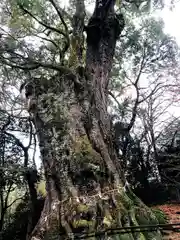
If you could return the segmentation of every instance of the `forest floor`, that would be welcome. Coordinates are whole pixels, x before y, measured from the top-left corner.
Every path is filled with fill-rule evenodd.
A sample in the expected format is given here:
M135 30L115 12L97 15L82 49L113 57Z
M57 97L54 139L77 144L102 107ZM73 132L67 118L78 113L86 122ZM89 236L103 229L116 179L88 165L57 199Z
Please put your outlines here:
M159 205L154 207L157 208L158 208L163 211L168 215L169 219L169 223L180 223L180 204L166 204L164 205ZM179 228L178 232L168 231L164 233L166 233L163 239L166 240L180 240L180 230ZM177 228L180 227L180 226L175 227Z

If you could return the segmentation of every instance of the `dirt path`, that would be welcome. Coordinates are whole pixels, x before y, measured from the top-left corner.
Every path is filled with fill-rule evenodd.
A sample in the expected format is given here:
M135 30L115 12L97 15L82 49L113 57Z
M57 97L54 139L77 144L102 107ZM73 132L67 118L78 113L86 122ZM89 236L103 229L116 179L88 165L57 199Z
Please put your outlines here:
M159 205L155 207L158 208L163 211L169 216L170 222L171 223L180 223L180 204L169 204L165 205ZM167 231L168 235L167 234L164 238L164 240L180 240L180 232L175 232Z

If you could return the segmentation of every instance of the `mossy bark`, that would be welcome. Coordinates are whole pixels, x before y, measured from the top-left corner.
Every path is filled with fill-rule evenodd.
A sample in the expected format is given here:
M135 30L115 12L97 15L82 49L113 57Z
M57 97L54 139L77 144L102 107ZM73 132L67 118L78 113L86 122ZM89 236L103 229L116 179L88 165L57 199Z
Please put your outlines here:
M88 233L106 230L104 229L128 226L149 225L158 223L150 210L125 186L125 181L116 169L114 161L117 161L115 153L111 147L112 143L110 141L108 146L101 134L94 115L90 115L86 109L79 100L79 95L76 94L74 82L67 78L67 76L57 75L55 79L49 79L46 91L36 97L36 107L32 113L38 134L41 153L45 171L47 195L43 212L39 221L32 234L32 239L57 239L62 234L61 238L64 239L77 233ZM143 233L123 233L111 236L112 239L143 239L161 239L160 232ZM43 86L43 81L37 88L36 93L39 91L39 86ZM92 122L87 131L88 121ZM90 132L92 128L94 132ZM117 174L119 178L117 181ZM86 104L88 105L87 99Z
M116 40L123 28L122 22L118 22L114 10L115 1L104 1L100 4L97 0L94 13L91 18L87 27L87 38L86 67L75 67L64 72L57 73L54 77L38 82L33 81L33 106L30 110L37 130L41 154L45 172L47 194L44 207L40 219L32 233L31 240L36 240L45 239L49 240L58 239L66 239L73 236L78 233L83 234L89 234L92 232L102 231L106 229L127 226L138 226L142 224L155 224L157 221L152 213L130 190L126 183L123 173L113 145L111 124L107 109L107 99L109 76L112 64ZM138 239L147 240L158 240L162 238L159 231L148 233L141 232L137 233L122 233L111 236L110 239L129 240L134 240ZM90 239L101 239L106 237L94 237ZM83 1L77 1L78 4ZM75 31L76 34L80 32Z

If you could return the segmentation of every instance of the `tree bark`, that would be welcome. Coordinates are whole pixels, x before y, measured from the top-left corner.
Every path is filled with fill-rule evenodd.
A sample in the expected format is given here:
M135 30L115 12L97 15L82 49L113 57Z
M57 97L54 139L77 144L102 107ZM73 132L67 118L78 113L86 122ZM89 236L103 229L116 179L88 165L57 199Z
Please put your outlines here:
M39 140L39 144L43 163L45 171L47 195L41 216L36 226L31 235L31 240L52 239L66 239L73 236L78 233L89 233L103 230L107 228L144 224L152 224L157 222L151 211L133 194L126 184L112 141L112 132L110 120L107 110L108 87L109 79L114 53L116 42L124 26L124 21L122 15L118 19L114 11L115 0L105 0L103 1L97 0L94 12L86 28L87 36L86 67L83 68L81 62L81 49L76 45L77 60L78 64L65 73L59 72L53 77L49 79L42 79L41 82L33 81L33 86L34 92L32 92L30 110L34 120ZM126 233L112 236L111 239L162 239L159 231L147 233ZM74 35L79 33L78 37L82 37L83 31L80 27L78 31L74 31ZM77 21L79 16L77 11L75 20L82 26L83 18L81 14L81 21ZM79 7L82 11L83 1L79 1L79 6L77 1L76 11Z

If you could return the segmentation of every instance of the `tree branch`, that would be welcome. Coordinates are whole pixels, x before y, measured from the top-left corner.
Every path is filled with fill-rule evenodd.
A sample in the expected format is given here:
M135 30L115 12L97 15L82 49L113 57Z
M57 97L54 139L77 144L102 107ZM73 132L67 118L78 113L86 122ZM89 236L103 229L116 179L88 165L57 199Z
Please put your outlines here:
M56 11L61 21L64 26L68 39L69 39L68 28L66 22L64 20L63 16L62 16L60 7L57 5L59 4L54 1L56 0L50 0L48 1L52 4Z
M119 102L115 96L111 91L108 91L108 94L114 99L117 104L119 109L121 109L121 106Z
M76 0L75 3L75 13L73 17L72 25L73 29L73 35L71 41L72 49L73 47L71 54L71 58L74 58L74 55L76 55L76 57L75 59L81 64L83 64L83 55L84 37L83 33L84 31L84 27L85 9L84 0Z
M154 94L160 89L162 88L158 86L162 85L160 84L162 83L158 83L155 87L146 97L141 100L139 100L138 104L139 102L139 104L145 101Z
M22 198L24 197L21 197L17 198L8 205L7 204L7 208L11 207L16 201L24 199Z
M5 214L8 208L8 199L11 191L12 185L13 187L13 182L11 182L6 192L6 196L4 202L4 210Z
M52 40L48 38L42 37L38 35L34 34L34 36L39 38L43 40L51 43L57 48L59 48L59 46Z
M139 99L140 95L138 85L142 71L144 67L145 57L145 46L143 49L143 53L141 62L139 71L135 81L133 84L136 90L137 96L136 95L136 99L132 112L132 116L129 124L127 128L127 129L129 132L132 128L134 124L136 118L137 112L137 108L139 104Z
M131 119L128 125L127 129L129 132L132 128L134 124L136 118L137 112L137 108L139 104L138 99L139 101L139 90L137 90L137 95L135 103L133 108L132 113Z
M26 147L25 147L19 139L12 134L6 131L5 130L5 134L11 137L15 140L16 144L24 150L22 151L27 151Z
M67 40L64 47L62 51L63 52L63 56L69 47L70 45L70 39L69 34L68 27L63 17L61 11L62 13L62 11L59 6L57 2L54 1L56 0L50 0L48 1L52 4L56 11L61 21L64 26L65 30L66 40Z
M18 146L21 147L22 151L23 149L24 155L24 167L27 167L28 165L28 158L29 158L28 154L28 150L30 146L28 143L28 146L25 147L19 139L12 134L7 132L5 132L5 134L13 138Z
M48 29L53 31L66 37L66 33L65 33L62 31L56 28L52 27L49 25L48 25L40 20L30 12L26 9L24 8L22 4L19 3L18 5L22 11L30 16L35 20L41 25Z
M20 57L21 57L27 62L25 63L20 64L22 65L12 64L9 62L7 62L12 60L10 59L5 60L4 58L1 58L2 63L9 66L13 68L16 68L24 70L33 70L37 69L41 67L48 69L51 69L62 73L63 74L74 76L75 76L71 70L65 67L49 63L45 63L36 61L29 58L26 58L21 55L17 54L19 58Z

